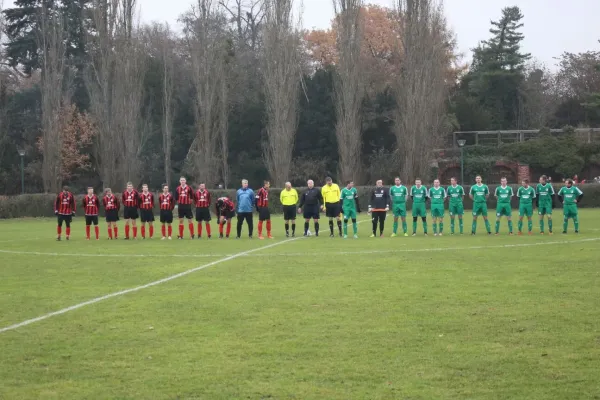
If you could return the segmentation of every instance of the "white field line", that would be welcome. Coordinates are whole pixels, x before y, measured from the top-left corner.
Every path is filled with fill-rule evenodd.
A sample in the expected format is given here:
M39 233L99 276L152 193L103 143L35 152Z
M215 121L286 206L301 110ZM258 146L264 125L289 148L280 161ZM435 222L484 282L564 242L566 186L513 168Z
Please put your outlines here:
M540 246L600 241L600 237L583 239L530 243L523 243L496 245L489 245L458 247L413 248L404 249L369 250L347 251L325 251L305 253L277 253L251 254L259 250L272 247L283 242L240 253L228 254L119 254L96 254L74 253L31 252L23 251L0 250L0 253L23 255L56 256L77 257L115 257L119 258L126 257L157 258L191 258L246 257L287 256L298 257L308 255L359 255L412 252L429 252L472 250L503 248L514 248ZM297 238L285 240L284 242L302 238ZM401 246L406 246L406 243L402 243Z
M294 238L285 240L250 250L234 254L211 262L182 272L162 279L139 286L112 293L99 297L56 311L28 320L2 328L0 328L0 333L2 333L13 330L56 316L90 305L115 297L138 291L162 284L210 267L222 263L235 259L239 257L287 243L302 238Z

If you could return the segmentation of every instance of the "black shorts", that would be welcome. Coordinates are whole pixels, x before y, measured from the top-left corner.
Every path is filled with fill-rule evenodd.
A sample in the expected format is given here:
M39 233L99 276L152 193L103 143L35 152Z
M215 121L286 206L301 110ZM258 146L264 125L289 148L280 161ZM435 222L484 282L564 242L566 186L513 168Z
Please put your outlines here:
M270 211L268 207L259 207L258 209L259 221L271 220L270 219Z
M295 220L296 216L297 210L295 205L286 205L288 206L283 206L283 210L284 220L288 221L289 220Z
M339 203L327 203L325 204L326 210L326 216L332 218L341 216L340 215L340 207Z
M62 226L63 222L70 225L70 224L72 221L72 215L66 215L58 214L57 217L57 222L59 226Z
M319 219L320 216L319 205L305 205L303 212L303 215L304 219Z
M140 219L142 223L152 222L156 221L155 220L154 214L152 209L140 209Z
M118 210L114 209L110 209L112 210L106 210L105 212L105 216L106 222L115 222L119 221L119 219Z
M189 219L193 219L193 214L191 204L181 204L179 205L178 206L178 218L181 219L185 218Z
M204 207L202 208L196 208L196 221L199 222L203 221L208 222L211 220L211 216L209 208Z
M171 224L173 221L173 214L172 210L160 210L160 222L163 223Z
M218 212L217 216L220 220L221 215L223 215L226 221L227 220L232 220L235 216L236 215L235 211L231 210L233 211L228 211L223 214L219 213Z
M130 219L135 220L139 218L138 212L138 208L136 207L129 207L125 206L124 209L124 218L125 220Z
M87 215L85 216L86 226L92 225L98 225L98 215Z
M379 221L383 221L386 219L386 215L387 215L386 211L373 211L371 212L372 218L372 220L378 219Z

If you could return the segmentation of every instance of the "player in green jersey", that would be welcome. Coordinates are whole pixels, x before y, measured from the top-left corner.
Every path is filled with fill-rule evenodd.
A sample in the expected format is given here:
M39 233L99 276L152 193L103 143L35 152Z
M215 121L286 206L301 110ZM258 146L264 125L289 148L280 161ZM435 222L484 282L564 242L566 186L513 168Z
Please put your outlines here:
M476 235L477 225L477 219L480 214L483 217L488 235L491 235L491 227L488 219L487 200L489 196L489 190L488 186L482 183L482 178L479 174L476 177L476 184L470 187L470 197L473 201L473 214L472 231L472 235Z
M426 214L427 188L423 185L419 177L415 181L415 185L411 186L410 195L413 201L412 208L412 212L413 222L412 226L413 230L413 236L416 236L417 222L418 218L421 217L423 226L424 234L427 235L428 228L427 227Z
M398 218L401 218L404 236L408 236L407 232L406 213L407 215L406 204L406 200L408 196L408 190L405 186L401 184L401 181L399 177L395 177L395 185L390 188L390 196L392 204L392 210L394 218L393 228L393 232L391 237L396 237L398 228Z
M360 212L360 208L358 198L358 194L353 182L348 180L346 187L341 191L341 196L343 219L343 230L344 238L347 238L348 220L351 219L353 228L354 238L357 239L358 237L357 220L357 212Z
M525 178L522 182L522 186L518 189L517 194L518 199L519 197L519 220L518 225L519 235L522 235L523 221L523 217L527 215L528 221L528 232L530 236L532 233L532 229L533 201L536 196L535 190L529 184L529 180Z
M497 201L496 213L495 234L498 235L499 233L501 217L505 216L508 222L509 235L513 234L512 212L511 205L511 200L514 195L513 188L507 185L507 178L502 177L500 186L496 187L495 194Z
M438 236L438 222L439 224L439 235L442 236L443 232L444 204L446 196L446 192L444 188L440 186L440 182L437 178L434 182L433 187L430 188L428 196L431 202L431 212L433 228L434 236Z
M463 201L465 193L463 187L457 184L457 179L453 177L451 179L451 184L446 191L449 198L449 211L451 219L451 235L453 235L455 231L455 217L458 216L459 222L459 228L460 234L463 234L463 220L464 210Z
M578 188L573 185L573 180L567 178L566 185L559 190L558 195L559 198L563 204L563 211L564 215L563 226L563 234L567 234L568 222L569 219L573 219L575 231L575 233L579 233L579 226L577 205L581 200L583 196L583 192Z
M543 174L539 179L539 183L536 189L536 197L538 210L540 231L543 236L544 232L544 216L546 216L548 221L548 231L551 236L553 232L552 216L553 202L555 194L552 184L547 183L547 177Z

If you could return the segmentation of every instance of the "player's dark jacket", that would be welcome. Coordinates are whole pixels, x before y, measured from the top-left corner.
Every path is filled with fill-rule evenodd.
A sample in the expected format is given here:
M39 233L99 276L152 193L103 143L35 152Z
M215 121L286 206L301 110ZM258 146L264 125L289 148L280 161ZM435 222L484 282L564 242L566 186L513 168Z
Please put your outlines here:
M308 206L323 205L323 197L320 189L313 187L312 189L308 189L302 194L299 207L302 208L304 205Z
M390 200L389 193L389 189L382 187L380 188L376 187L371 194L369 208L376 210L384 210L389 207Z

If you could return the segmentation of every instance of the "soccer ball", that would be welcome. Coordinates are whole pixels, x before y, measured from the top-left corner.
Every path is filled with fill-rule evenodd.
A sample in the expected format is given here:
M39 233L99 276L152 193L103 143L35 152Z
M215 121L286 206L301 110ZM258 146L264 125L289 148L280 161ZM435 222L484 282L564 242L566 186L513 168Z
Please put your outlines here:
M307 230L307 236L311 236L312 234L310 230Z

